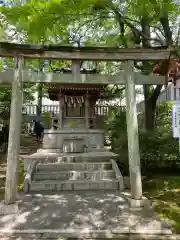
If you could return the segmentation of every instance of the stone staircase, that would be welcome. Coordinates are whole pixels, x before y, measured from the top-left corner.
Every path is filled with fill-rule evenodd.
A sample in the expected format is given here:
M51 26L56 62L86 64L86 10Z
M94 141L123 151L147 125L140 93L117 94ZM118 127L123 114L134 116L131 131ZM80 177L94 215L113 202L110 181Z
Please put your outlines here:
M50 157L47 162L43 162L41 157L41 161L37 160L32 163L28 168L27 174L25 178L24 185L24 192L38 192L47 191L54 192L61 191L84 190L123 190L124 186L123 182L123 178L114 160L105 158L103 162L101 159L93 158L87 161L83 161L77 157L61 157L59 161L53 157L51 162L49 162Z

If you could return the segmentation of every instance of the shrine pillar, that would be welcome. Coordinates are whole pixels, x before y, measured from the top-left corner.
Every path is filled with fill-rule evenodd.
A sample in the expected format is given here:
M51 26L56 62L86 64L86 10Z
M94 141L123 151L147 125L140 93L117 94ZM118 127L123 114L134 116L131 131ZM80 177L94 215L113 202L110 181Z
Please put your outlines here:
M89 98L88 94L86 94L85 99L85 120L86 128L89 129Z
M128 144L129 166L130 177L131 197L132 197L131 206L135 206L140 207L141 201L137 201L142 199L142 185L141 178L140 157L139 146L138 125L137 115L136 102L135 82L134 73L134 62L132 61L127 61L124 69L126 84L126 104L127 108L126 110L127 128Z
M63 125L63 110L64 102L64 98L62 94L60 94L59 101L59 114L58 127L61 129Z

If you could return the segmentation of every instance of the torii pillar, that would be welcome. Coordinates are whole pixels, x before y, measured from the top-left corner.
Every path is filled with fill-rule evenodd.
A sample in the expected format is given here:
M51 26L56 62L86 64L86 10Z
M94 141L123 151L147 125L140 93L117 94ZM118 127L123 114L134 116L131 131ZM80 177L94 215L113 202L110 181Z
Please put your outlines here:
M11 107L10 114L9 138L8 143L7 164L6 178L5 193L5 203L6 205L15 203L16 202L18 181L19 167L19 155L20 145L21 123L22 112L23 96L23 72L24 58L22 57L16 57L15 60L15 68L14 79L12 85Z
M142 196L142 185L141 176L140 157L139 146L138 125L137 115L136 102L135 82L134 71L134 62L132 61L127 61L125 65L124 72L125 70L126 88L126 104L127 108L126 113L127 124L128 146L129 164L130 180L131 196L130 203L131 207L140 207L143 205Z

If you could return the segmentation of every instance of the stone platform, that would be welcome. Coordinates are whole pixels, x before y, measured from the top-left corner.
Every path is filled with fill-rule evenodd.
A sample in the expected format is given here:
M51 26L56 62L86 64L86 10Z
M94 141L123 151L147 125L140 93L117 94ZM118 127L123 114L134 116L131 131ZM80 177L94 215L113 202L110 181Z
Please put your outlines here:
M135 210L129 208L128 200L127 199L128 193L119 193L119 191L110 191L106 192L102 191L77 191L73 193L50 194L19 195L19 213L15 215L6 215L0 217L0 233L5 235L12 234L17 236L22 235L27 239L29 235L35 234L33 239L52 239L50 238L58 239L58 237L74 237L105 238L109 237L112 239L113 237L118 238L118 235L125 234L144 234L145 236L149 234L171 234L171 229L167 224L161 221L154 212L152 208L148 205L141 209Z
M97 129L75 128L63 128L58 130L50 129L44 131L43 145L43 149L58 149L63 152L63 145L65 144L65 140L70 139L74 142L77 142L77 138L82 140L82 145L86 146L86 150L89 152L90 151L94 151L95 148L103 148L104 146L104 131L102 130ZM79 145L79 143L76 144Z

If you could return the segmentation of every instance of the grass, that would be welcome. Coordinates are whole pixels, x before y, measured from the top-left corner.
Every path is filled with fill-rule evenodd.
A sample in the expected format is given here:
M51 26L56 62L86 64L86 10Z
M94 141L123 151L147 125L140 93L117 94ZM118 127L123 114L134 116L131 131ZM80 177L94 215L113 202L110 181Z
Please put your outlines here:
M17 191L20 192L23 190L24 176L25 178L26 172L24 170L24 162L22 161L20 161L20 172L19 179L19 183ZM4 190L5 184L5 172L4 175L2 179L1 178L0 191L0 201L3 200L4 200L5 188Z
M21 135L21 141L20 154L25 155L27 154L28 155L33 153L36 152L37 148L37 145L35 141L32 137ZM7 158L6 154L0 153L0 201L4 199L4 197L5 189L4 191L5 186L6 172ZM20 171L19 182L18 191L21 191L23 187L23 183L25 174L24 170L23 161L20 161Z
M145 181L143 185L144 195L149 198L148 199L152 201L155 207L155 211L159 214L160 217L166 221L172 226L175 233L180 233L180 176L158 176Z

